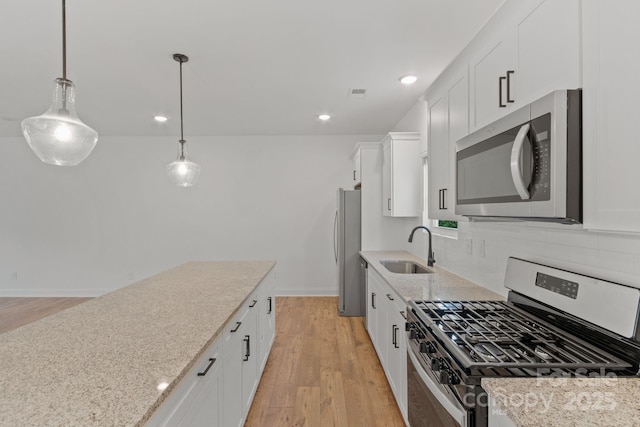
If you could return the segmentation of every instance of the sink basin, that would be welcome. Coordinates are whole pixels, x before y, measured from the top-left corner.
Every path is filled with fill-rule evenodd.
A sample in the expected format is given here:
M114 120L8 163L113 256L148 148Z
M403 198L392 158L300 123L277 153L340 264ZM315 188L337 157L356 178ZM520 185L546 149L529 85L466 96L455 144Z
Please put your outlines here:
M384 260L380 262L385 268L391 272L395 273L404 274L427 274L432 273L432 271L412 261L406 260Z

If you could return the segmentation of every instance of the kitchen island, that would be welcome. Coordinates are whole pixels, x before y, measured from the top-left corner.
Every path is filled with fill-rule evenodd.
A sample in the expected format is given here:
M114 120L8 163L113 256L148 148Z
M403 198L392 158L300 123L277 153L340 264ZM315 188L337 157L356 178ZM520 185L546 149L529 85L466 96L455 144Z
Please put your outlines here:
M220 335L227 324L274 267L275 262L190 262L9 332L0 335L0 425L16 426L69 425L79 426L143 425L177 385L206 349Z

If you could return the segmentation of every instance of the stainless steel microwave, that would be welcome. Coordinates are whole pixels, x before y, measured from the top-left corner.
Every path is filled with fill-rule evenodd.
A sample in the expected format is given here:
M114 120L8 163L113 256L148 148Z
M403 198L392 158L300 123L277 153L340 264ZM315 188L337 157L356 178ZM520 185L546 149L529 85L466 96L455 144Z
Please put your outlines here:
M515 218L536 221L549 221L567 223L582 223L582 167L581 90L557 90L536 101L463 138L456 142L456 214L471 217Z

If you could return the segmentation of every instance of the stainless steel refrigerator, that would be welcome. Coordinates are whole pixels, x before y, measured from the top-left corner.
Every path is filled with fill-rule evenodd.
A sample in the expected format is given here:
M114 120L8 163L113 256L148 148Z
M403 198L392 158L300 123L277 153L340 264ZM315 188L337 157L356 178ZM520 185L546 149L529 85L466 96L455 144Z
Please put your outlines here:
M338 269L339 299L338 308L340 316L364 316L366 312L365 296L366 290L361 281L359 252L361 247L361 192L357 190L351 190L339 189L337 193L337 208L334 226L334 254Z

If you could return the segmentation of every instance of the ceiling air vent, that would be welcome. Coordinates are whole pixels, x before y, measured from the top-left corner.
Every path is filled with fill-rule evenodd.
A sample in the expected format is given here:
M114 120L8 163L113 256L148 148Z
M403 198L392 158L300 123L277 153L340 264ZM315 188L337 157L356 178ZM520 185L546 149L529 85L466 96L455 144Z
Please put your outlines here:
M350 89L349 92L348 97L351 98L364 98L366 94L366 89Z

